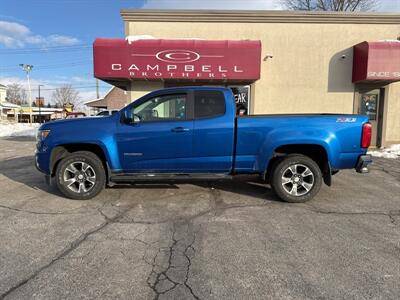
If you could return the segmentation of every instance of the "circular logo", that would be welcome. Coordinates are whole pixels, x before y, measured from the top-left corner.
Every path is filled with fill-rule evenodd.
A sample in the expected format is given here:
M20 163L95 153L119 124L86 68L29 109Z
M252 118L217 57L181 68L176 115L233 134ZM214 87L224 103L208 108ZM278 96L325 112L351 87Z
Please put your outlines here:
M201 57L198 53L188 50L182 50L178 49L176 50L167 50L161 51L156 54L156 58L159 60L170 63L187 63L191 62L196 61Z

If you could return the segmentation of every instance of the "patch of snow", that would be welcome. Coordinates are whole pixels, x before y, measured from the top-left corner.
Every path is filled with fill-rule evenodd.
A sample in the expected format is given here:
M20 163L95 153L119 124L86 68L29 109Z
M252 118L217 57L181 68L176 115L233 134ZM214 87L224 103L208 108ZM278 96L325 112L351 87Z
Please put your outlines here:
M400 40L392 39L385 39L383 40L379 40L379 42L389 42L400 43Z
M129 44L130 44L135 41L140 40L150 39L154 39L154 37L150 35L127 35L129 36L125 36L127 37L125 38L128 43Z
M393 159L400 158L400 144L394 144L387 148L384 148L380 150L369 151L368 154L370 154L375 157L379 157Z
M136 41L141 40L156 39L156 38L150 35L129 35L125 37L125 40L130 44ZM173 40L204 40L203 38L199 38L194 37L190 38L173 38Z
M5 124L0 124L0 137L17 137L15 136L24 137L35 137L40 124L34 123L35 124L19 123L3 123Z

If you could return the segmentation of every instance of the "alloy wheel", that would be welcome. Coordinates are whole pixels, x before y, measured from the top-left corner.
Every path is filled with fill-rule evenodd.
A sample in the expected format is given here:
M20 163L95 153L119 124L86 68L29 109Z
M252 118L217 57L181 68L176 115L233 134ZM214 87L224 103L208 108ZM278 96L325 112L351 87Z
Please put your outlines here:
M314 175L310 168L302 164L293 164L286 168L282 175L281 180L282 186L286 193L290 194L290 195L299 197L304 195L308 193L312 189L314 185Z
M93 167L88 164L88 163L80 161L76 161L69 164L65 169L63 175L63 183L67 188L75 193L79 193L80 194L88 192L95 186L96 180L96 174Z

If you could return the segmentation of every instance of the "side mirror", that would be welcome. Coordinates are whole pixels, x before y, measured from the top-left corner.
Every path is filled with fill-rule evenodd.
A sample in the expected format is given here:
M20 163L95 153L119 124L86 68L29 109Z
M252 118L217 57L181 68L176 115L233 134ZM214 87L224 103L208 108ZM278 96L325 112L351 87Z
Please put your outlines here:
M132 114L130 110L129 109L125 109L123 112L121 119L121 121L123 124L127 124L128 125L133 123L135 121L132 118Z
M128 109L127 109L123 111L122 118L121 122L128 125L133 125L131 124L139 123L141 121L139 117L137 115L133 114L132 115L132 111Z

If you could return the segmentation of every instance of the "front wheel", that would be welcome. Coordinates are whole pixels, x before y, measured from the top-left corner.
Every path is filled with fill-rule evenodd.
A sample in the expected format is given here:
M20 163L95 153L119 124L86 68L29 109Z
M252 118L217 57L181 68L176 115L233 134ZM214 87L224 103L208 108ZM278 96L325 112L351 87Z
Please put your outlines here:
M58 189L66 196L69 198L79 200L84 200L91 199L101 192L105 185L106 177L103 165L99 158L93 153L85 151L78 151L70 154L59 163L56 170L56 181Z
M271 185L273 189L279 198L287 202L298 203L305 202L312 199L319 191L322 183L322 174L320 168L313 160L306 156L296 154L294 155L289 155L282 160L273 170Z

